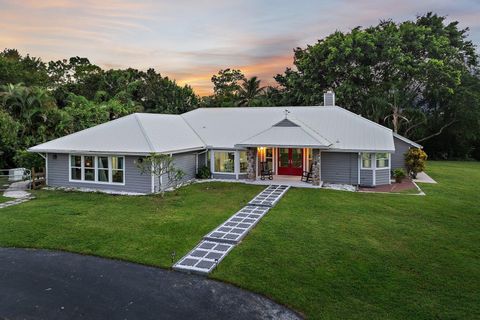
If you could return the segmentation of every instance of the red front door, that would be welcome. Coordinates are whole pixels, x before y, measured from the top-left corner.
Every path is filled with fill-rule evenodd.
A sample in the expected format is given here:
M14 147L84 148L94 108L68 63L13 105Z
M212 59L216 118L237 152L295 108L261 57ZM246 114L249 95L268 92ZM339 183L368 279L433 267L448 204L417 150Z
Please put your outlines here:
M296 175L301 176L303 171L303 148L278 148L278 175Z

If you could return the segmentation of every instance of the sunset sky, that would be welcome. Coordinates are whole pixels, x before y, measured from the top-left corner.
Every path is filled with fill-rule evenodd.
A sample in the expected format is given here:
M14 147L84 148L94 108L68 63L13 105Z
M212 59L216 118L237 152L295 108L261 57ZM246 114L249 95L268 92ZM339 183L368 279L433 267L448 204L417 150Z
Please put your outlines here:
M272 77L292 64L293 48L299 46L303 47L337 30L346 31L354 27L375 25L382 19L407 20L430 11L445 15L451 20L461 21L461 27L470 27L470 37L476 44L480 44L480 0L452 0L340 1L264 1L260 0L234 1L206 0L184 1L133 1L99 0L72 1L62 0L0 0L0 48L18 48L22 53L40 57L45 61L76 56L88 57L92 62L106 68L121 68L132 67L140 69L154 68L163 75L176 79L181 84L189 84L201 95L209 94L212 89L210 78L220 69L230 67L241 69L247 76L257 75L267 84L273 83Z

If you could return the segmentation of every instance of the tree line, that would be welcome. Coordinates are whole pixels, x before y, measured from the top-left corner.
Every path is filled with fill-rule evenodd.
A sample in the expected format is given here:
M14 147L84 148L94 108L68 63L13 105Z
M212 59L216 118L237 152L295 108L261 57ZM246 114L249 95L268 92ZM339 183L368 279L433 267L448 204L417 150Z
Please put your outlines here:
M182 86L152 69L145 71L130 68L122 70L104 69L81 57L45 62L29 55L23 56L15 49L5 49L0 56L0 167L31 165L35 158L24 151L30 146L135 112L171 113L178 114L200 107L236 107L321 105L325 90L334 90L339 105L393 130L424 145L430 158L453 159L480 158L480 80L478 56L475 45L468 39L468 29L460 29L457 22L447 23L444 17L428 13L413 20L399 23L389 20L381 21L378 25L366 28L357 27L347 32L337 31L307 47L294 49L293 62L294 66L275 76L276 86L263 86L257 77L248 78L238 69L226 68L212 76L213 95L200 98L189 85Z

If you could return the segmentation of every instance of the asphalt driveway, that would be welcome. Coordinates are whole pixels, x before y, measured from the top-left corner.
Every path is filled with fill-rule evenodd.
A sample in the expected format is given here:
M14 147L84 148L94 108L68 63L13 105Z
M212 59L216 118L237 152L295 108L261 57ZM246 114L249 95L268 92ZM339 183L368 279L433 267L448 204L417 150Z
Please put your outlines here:
M200 276L190 275L131 263L61 252L27 249L0 248L0 319L297 319L298 315L266 298L221 282L210 280Z

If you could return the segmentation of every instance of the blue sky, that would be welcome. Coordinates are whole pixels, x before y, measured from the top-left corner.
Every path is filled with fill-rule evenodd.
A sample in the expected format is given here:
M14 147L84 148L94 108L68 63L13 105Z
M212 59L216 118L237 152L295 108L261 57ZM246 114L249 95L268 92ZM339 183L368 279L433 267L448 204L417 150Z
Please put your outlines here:
M266 85L273 82L272 77L292 64L293 47L303 47L337 30L346 31L354 27L375 25L382 19L407 20L430 11L447 16L449 20L458 20L461 27L470 27L470 38L475 44L480 44L480 0L468 0L452 1L442 0L352 1L348 0L338 1L276 1L250 0L240 1L200 0L152 1L87 0L81 1L53 0L0 0L0 47L18 48L21 52L41 57L45 60L66 58L77 55L87 57L94 63L107 68L121 68L132 67L142 69L152 67L161 73L175 79L181 84L190 83L199 94L208 94L212 89L210 81L211 76L222 68L232 67L239 68L248 75L259 75Z

